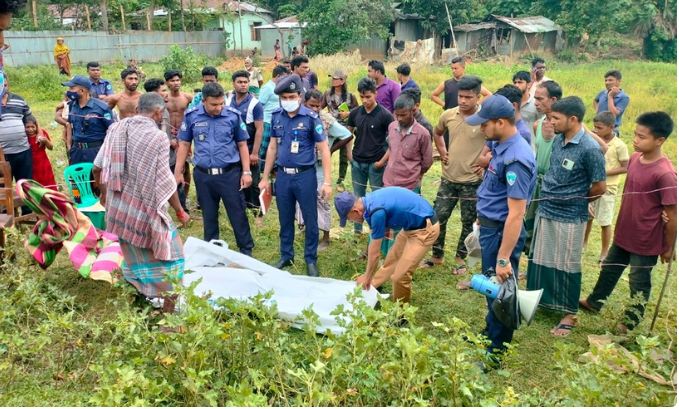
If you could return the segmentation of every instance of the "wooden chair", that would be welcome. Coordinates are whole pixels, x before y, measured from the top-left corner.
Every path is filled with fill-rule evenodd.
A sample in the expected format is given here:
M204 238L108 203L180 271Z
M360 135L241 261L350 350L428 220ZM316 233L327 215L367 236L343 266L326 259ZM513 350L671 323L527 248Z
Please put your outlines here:
M14 224L14 217L13 210L14 204L12 190L9 188L0 188L0 265L4 257L6 241L5 238L5 230L13 226Z
M10 197L13 202L13 212L6 211L6 213L12 215L15 223L20 225L23 224L29 224L37 222L37 215L31 213L24 215L19 215L22 204L22 201L15 192L12 176L11 167L9 162L3 160L4 158L4 154L0 148L0 189L9 189Z

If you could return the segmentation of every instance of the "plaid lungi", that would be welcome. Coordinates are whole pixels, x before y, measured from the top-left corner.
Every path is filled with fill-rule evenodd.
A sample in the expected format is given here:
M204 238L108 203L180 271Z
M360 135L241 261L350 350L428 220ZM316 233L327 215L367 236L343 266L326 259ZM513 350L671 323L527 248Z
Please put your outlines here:
M182 278L184 271L183 244L176 229L171 232L171 239L170 248L172 260L159 260L153 254L153 250L134 246L127 242L121 240L120 244L125 261L123 268L123 273L125 280L131 284L142 294L150 298L162 297L164 293L172 290L172 284L169 280Z
M574 314L578 312L578 304L581 288L581 260L586 223L566 223L548 219L538 214L535 222L534 239L531 246L532 259L529 260L527 276L527 290L544 289L539 306L549 309Z

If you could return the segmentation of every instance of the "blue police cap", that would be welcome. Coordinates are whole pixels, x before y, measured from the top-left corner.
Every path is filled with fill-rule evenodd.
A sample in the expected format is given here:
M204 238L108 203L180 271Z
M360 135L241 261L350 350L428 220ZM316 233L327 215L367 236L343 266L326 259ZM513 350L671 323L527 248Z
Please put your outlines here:
M88 78L84 76L79 75L75 75L70 81L64 82L61 84L64 86L70 87L75 86L80 86L85 88L88 89L92 86Z
M334 200L336 210L340 218L340 227L344 227L346 224L348 215L354 205L356 198L353 194L345 191L336 196Z
M291 92L302 93L303 89L302 81L300 77L296 74L292 74L287 76L280 81L277 85L274 91L275 95L280 95L283 93Z
M483 100L481 108L477 113L466 118L465 122L470 125L475 126L481 125L489 120L504 118L513 118L515 115L515 111L513 106L509 100L505 97L500 95L495 94Z

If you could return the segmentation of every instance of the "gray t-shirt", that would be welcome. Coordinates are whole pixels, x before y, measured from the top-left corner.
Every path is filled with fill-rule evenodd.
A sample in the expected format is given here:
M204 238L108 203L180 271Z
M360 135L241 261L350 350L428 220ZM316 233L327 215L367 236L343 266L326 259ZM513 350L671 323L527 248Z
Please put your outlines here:
M7 104L2 107L2 112L0 116L0 146L3 150L5 154L15 154L23 152L30 149L30 147L26 133L24 122L27 116L31 115L31 110L22 97L12 93L8 93Z

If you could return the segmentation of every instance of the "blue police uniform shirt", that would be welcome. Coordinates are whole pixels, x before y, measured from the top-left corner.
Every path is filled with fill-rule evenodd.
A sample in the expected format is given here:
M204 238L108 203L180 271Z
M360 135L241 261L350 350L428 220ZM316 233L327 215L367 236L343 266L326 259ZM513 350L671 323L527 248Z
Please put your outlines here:
M76 102L69 102L69 113L68 120L72 127L72 136L73 142L88 143L103 141L106 135L107 130L114 121L112 111L105 102L95 98L90 98L86 105L82 107Z
M113 95L114 93L111 83L107 80L103 79L99 79L99 83L94 83L90 78L90 94L92 97L97 98L101 95Z
M400 187L385 187L366 195L362 200L365 208L364 219L371 228L371 238L375 240L384 238L387 228L395 230L412 230L420 228L427 218L433 217L434 209L424 198L408 189Z
M536 185L537 175L537 168L535 156L530 145L518 132L509 139L495 145L492 150L492 158L486 171L482 182L477 191L477 214L483 218L499 222L504 222L509 212L507 199L509 198L527 201L527 205L531 198Z
M299 167L303 166L314 165L316 161L316 143L325 141L326 137L321 120L316 113L302 105L296 115L291 118L287 112L280 108L272 113L272 117L271 138L276 138L278 143L278 149L276 165L286 167ZM292 152L293 142L298 143L297 153Z
M230 107L224 107L218 116L211 116L205 110L204 105L200 106L194 109L186 112L178 137L180 141L194 143L194 165L204 168L222 168L241 161L237 142L245 142L248 138L245 124L241 119L238 111Z
M524 138L529 145L531 144L532 135L530 129L527 124L523 119L516 120L515 126L520 135ZM492 150L499 143L496 141L487 141L486 144L487 147Z

